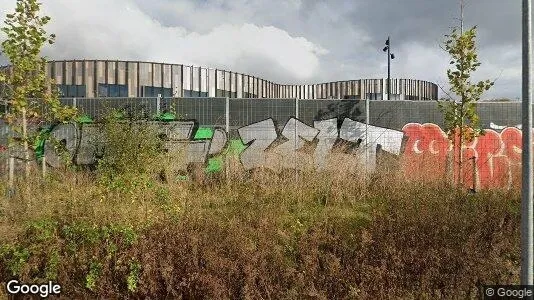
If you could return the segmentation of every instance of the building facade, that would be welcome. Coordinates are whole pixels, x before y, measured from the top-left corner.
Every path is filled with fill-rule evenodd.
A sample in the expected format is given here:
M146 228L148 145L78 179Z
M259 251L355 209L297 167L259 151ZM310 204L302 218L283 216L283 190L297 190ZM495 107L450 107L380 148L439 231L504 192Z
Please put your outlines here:
M376 100L387 99L387 79L362 79L312 84L292 85L280 84L254 76L224 70L176 64L132 61L89 60L48 61L46 72L48 77L54 79L60 90L63 97L91 98L96 97L155 97L159 95L163 97L220 97L243 98L287 98L310 99L367 99ZM436 84L426 81L410 79L391 79L390 100L425 100L438 99L438 88Z

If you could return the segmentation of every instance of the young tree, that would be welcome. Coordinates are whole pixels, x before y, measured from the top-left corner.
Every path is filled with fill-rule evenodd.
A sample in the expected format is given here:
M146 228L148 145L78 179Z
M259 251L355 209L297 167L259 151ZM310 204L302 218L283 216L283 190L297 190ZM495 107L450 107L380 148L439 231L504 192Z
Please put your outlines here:
M454 146L454 150L459 152L458 155L457 184L461 184L462 168L463 159L462 148L465 142L469 142L479 135L483 134L476 109L476 104L480 99L484 91L488 90L494 85L494 81L487 80L474 83L471 82L471 75L481 64L478 59L475 41L476 35L476 26L464 32L453 29L451 34L446 36L444 47L451 57L450 64L455 67L446 71L450 86L450 91L457 95L457 100L449 95L450 99L447 101L439 101L439 107L444 114L445 130Z
M57 89L49 87L54 84L46 79L46 59L40 56L41 50L45 43L53 44L56 35L52 34L48 35L43 28L50 20L49 16L40 17L39 13L41 4L36 0L17 0L15 12L6 16L5 25L1 30L6 34L6 38L2 43L2 53L9 59L10 65L0 78L0 82L8 93L4 96L9 110L4 115L5 120L17 136L16 140L9 143L11 152L15 146L22 146L23 159L25 160L25 173L28 178L30 171L30 143L36 133L28 126L30 122L55 120L56 121L65 121L71 119L76 113L75 109L61 106L58 97Z

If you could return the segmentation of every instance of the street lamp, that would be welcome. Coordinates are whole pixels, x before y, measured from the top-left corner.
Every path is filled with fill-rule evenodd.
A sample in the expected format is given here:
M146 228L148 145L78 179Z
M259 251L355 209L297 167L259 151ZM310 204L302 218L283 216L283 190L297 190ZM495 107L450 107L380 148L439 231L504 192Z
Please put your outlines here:
M387 100L390 100L390 75L391 59L394 59L395 57L393 53L391 53L391 47L390 38L388 35L388 38L385 43L386 46L383 49L384 53L385 52L387 51L388 59L388 68L387 87Z

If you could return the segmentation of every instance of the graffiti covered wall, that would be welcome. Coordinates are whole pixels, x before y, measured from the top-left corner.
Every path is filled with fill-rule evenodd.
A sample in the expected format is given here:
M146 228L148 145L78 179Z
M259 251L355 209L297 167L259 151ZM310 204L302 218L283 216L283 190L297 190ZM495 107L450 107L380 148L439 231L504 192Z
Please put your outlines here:
M167 151L174 154L181 153L180 159L176 159L172 166L173 171L185 171L190 164L209 164L212 157L222 154L227 145L237 142L242 145L238 152L239 160L244 169L267 168L279 173L282 169L313 169L338 168L343 167L354 172L360 172L364 169L373 170L377 169L377 151L383 151L398 156L405 178L413 180L442 180L451 176L458 177L458 153L444 131L438 125L431 123L407 123L401 130L397 130L370 125L347 118L340 120L333 118L313 122L313 127L295 118L290 118L279 131L273 119L269 119L247 125L238 129L239 140L229 141L226 131L219 128L199 129L195 120L139 123L139 126L151 126L156 134L165 141ZM485 134L466 144L462 148L463 165L461 174L462 180L466 186L477 188L507 188L520 186L521 150L521 141L522 133L519 128L494 125L494 129L486 129ZM43 144L43 153L48 164L53 167L60 167L62 162L52 140L61 142L66 150L71 154L74 163L80 165L90 165L96 163L104 145L99 145L99 127L94 124L60 124L52 129L48 138ZM213 169L220 172L222 166ZM203 129L207 134L200 134Z

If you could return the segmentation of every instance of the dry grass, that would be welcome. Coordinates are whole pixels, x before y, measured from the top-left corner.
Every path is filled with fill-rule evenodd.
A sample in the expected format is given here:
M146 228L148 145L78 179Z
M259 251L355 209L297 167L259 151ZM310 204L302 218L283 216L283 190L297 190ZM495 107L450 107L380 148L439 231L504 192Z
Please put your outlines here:
M134 129L130 132L115 128L111 135L115 140L99 168L93 172L67 170L50 172L46 180L19 181L16 194L8 199L5 181L0 184L0 281L4 283L14 277L28 283L52 281L61 283L64 298L223 299L366 299L389 298L427 299L440 298L476 298L480 284L518 283L519 258L520 196L517 190L488 191L471 194L439 181L407 181L404 173L396 171L397 161L387 161L370 177L356 166L348 164L344 153L333 155L325 171L283 171L278 173L268 170L244 171L236 159L229 159L227 172L208 178L196 173L197 182L176 180L168 173L161 182L160 170L166 169L155 154L159 146L157 142L138 136L152 134Z
M241 172L233 170L231 180L207 180L202 184L191 182L152 183L126 191L109 190L98 183L94 175L81 172L65 172L51 175L46 182L25 182L14 197L2 199L0 229L2 248L0 264L0 281L5 282L14 276L28 282L53 279L63 284L64 297L137 298L281 299L468 298L477 297L477 287L483 283L517 283L519 258L519 193L512 191L498 191L470 194L443 184L406 182L394 173L377 174L367 179L341 172L275 173L267 171Z

